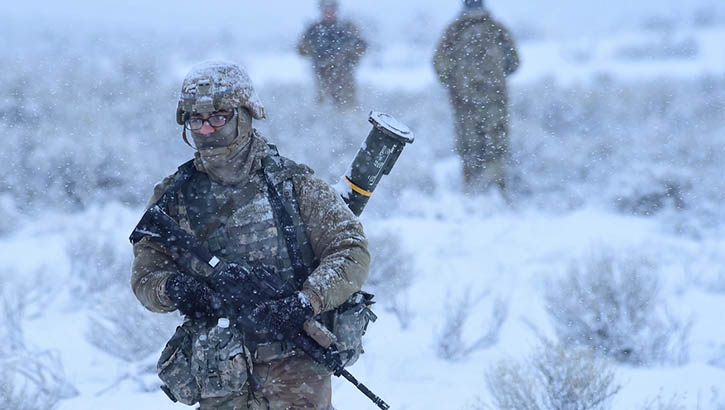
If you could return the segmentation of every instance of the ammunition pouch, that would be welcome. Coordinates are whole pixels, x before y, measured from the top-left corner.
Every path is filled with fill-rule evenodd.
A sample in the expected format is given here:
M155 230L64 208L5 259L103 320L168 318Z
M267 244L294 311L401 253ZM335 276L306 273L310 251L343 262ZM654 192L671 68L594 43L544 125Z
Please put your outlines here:
M315 318L325 328L329 329L333 335L335 346L339 351L345 367L353 365L364 351L362 342L362 338L365 333L370 322L374 322L378 319L371 309L374 295L361 291L353 294L344 304L333 310L321 314ZM248 344L254 362L266 362L286 358L298 354L293 345L283 342L271 341L267 342L252 343Z
M191 368L192 348L194 335L197 333L193 328L193 322L187 321L182 326L178 326L174 334L165 346L157 363L157 372L159 377L163 383L162 389L169 397L173 402L177 401L188 405L192 405L199 401L201 397L201 392L200 387L192 373Z
M362 338L365 333L370 322L375 322L377 317L370 308L375 302L373 301L374 295L361 291L354 294L342 305L335 309L332 331L336 339L336 345L346 367L353 365L364 351L362 342Z
M244 335L234 326L226 327L214 326L203 332L195 339L192 348L193 353L191 370L200 387L202 399L227 396L241 392L252 370L251 356L244 342Z
M167 344L157 364L158 377L164 382L163 390L172 400L191 405L202 399L227 396L241 391L252 370L251 354L244 344L244 336L234 327L209 326L205 323L188 320L179 327Z
M158 375L163 383L162 390L173 400L192 406L202 398L221 397L242 391L253 368L253 362L266 362L287 358L298 354L293 346L287 343L277 341L261 342L245 341L244 335L233 326L225 328L217 326L211 326L203 321L186 320L176 331L163 350L157 364ZM346 367L354 364L363 352L362 339L370 322L374 322L377 318L370 308L373 303L373 295L362 291L354 294L342 305L333 311L324 314L319 318L326 326L330 327L335 337L335 344L341 355Z

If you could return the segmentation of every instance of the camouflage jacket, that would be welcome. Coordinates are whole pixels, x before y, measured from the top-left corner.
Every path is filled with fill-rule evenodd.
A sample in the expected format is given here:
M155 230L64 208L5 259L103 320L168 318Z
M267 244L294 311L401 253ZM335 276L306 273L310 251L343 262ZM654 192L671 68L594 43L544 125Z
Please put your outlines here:
M302 290L310 299L317 314L338 307L355 292L360 290L367 277L370 259L367 247L367 241L361 224L331 186L312 174L295 175L292 180L300 212L312 249L320 263L304 283ZM156 312L169 312L175 309L165 292L166 280L170 274L177 271L175 264L163 246L146 240L142 240L134 245L134 256L131 285L136 296L147 309ZM252 139L251 154L244 160L250 162L249 166L236 167L255 173L261 170L261 159L271 153L266 140L255 133ZM157 201L172 181L172 175L156 186L149 205ZM196 158L195 167L203 173L203 167Z
M505 90L505 77L516 71L519 65L518 55L514 42L505 27L493 19L487 11L480 12L464 12L447 28L436 50L434 58L434 68L441 82L445 86L455 95L488 93L493 95Z
M367 43L361 36L358 29L352 22L344 21L332 23L320 22L314 24L307 29L300 40L297 47L298 53L302 56L307 56L311 57L316 68L325 68L333 66L350 69L356 65L367 49Z

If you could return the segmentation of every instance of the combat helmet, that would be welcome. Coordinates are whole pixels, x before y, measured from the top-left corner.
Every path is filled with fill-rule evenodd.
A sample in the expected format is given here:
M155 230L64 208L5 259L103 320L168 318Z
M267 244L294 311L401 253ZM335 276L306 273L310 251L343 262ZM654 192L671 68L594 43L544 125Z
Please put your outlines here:
M484 7L484 0L464 0L464 7L467 9L480 9Z
M339 8L339 4L338 0L320 0L319 2L319 6L320 10L323 10L327 8L332 8L337 9Z
M253 86L250 78L245 69L234 63L222 61L207 61L193 67L183 81L176 112L176 119L178 124L183 125L186 113L209 113L223 109L246 108L255 120L265 118L265 110Z

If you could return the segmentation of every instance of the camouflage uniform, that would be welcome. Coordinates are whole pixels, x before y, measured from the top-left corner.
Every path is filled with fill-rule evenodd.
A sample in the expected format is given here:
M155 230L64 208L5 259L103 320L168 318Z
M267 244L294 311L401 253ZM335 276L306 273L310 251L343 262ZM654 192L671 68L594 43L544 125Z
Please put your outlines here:
M221 398L203 399L200 404L200 410L264 410L270 409L319 410L334 410L330 403L331 391L331 379L330 374L327 370L304 357L290 357L292 358L262 363L255 366L254 373L262 382L261 386L256 394L249 394L247 389L248 385L238 394Z
M265 264L286 279L293 274L284 236L280 233L274 216L262 170L264 159L277 154L260 134L251 128L249 133L241 136L238 141L222 150L213 150L213 155L202 150L196 152L193 164L195 173L167 210L183 229L205 240L210 251L232 261ZM310 301L315 314L332 310L343 303L355 292L360 290L368 274L369 258L366 238L360 223L333 188L312 174L310 170L281 157L276 157L285 162L293 172L290 180L306 238L299 240L307 242L318 264L303 283L301 291ZM232 371L237 360L241 372L250 367L262 384L251 390L247 381L238 391L226 395L202 394L201 409L304 409L331 410L330 372L322 368L302 353L269 338L264 332L244 335L250 343L252 366L247 366L238 356L233 358ZM145 239L135 243L131 285L139 301L148 309L155 312L169 312L176 309L166 292L168 277L177 271L175 263L162 244ZM229 218L209 232L199 208L211 207L208 218L214 219L217 204L233 203ZM175 178L173 174L157 185L149 204L155 204ZM256 118L263 117L263 110L255 95L244 96L258 105L246 105Z
M356 88L354 74L355 69L361 57L367 49L367 42L360 36L358 28L350 21L327 21L323 20L310 26L303 35L298 44L297 48L299 55L311 58L317 86L317 98L321 103L328 95L338 107L354 105L356 101Z
M480 192L494 183L504 189L505 183L504 162L509 151L508 131L509 125L506 77L518 69L519 61L514 43L506 29L491 17L485 9L475 10L465 10L446 30L437 48L434 58L434 67L441 82L449 91L456 121L457 151L463 160L466 189L472 192Z

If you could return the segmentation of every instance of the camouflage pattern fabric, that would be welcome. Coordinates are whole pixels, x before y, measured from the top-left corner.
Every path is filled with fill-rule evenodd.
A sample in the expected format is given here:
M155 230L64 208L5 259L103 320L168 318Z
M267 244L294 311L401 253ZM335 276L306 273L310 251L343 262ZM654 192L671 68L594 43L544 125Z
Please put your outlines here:
M157 372L159 377L164 384L167 393L179 402L186 404L191 405L199 401L201 397L201 390L198 381L194 376L191 369L191 359L193 355L192 348L194 335L199 333L197 328L200 324L195 323L191 321L187 321L181 326L177 327L176 331L172 337L167 343L157 363Z
M350 22L319 22L308 28L298 43L298 53L302 56L307 56L311 58L317 84L318 98L320 102L329 96L337 106L353 105L356 100L356 89L354 75L354 71L367 48L367 44L360 34L356 26Z
M456 148L464 163L464 178L467 188L472 191L485 190L490 184L496 184L503 188L505 183L504 162L509 150L508 132L509 122L506 77L517 70L519 63L518 55L513 41L507 30L484 10L465 12L448 27L437 48L434 58L434 67L441 82L449 91L456 124Z
M247 380L248 370L253 368L251 354L244 345L242 333L234 327L225 326L225 327L214 326L196 334L192 346L191 371L195 378L200 389L200 395L201 399L213 397L223 397L241 391Z
M178 103L176 116L178 125L182 125L184 121L184 113L197 112L197 113L210 112L224 108L230 109L240 107L246 108L255 119L262 119L266 116L264 107L253 86L245 69L233 63L222 61L208 61L197 65L192 68L183 81Z
M303 290L310 298L317 314L331 310L342 304L354 293L360 290L368 274L370 258L362 225L331 186L311 173L293 178L293 184L299 207L300 215L319 265L310 275L303 285ZM154 312L169 312L176 309L165 294L165 283L170 273L175 271L175 264L162 245L145 240L134 245L134 256L131 283L134 293L143 306ZM261 156L268 155L267 140L255 133L251 151L245 160L254 165L238 168L255 174L261 167ZM172 177L168 177L156 187L149 204L155 203L171 182ZM183 228L191 230L190 224L180 223ZM286 248L280 245L280 251Z
M271 205L267 199L268 189L263 175L257 173L246 183L230 186L217 183L203 173L196 173L190 182L188 189L184 189L180 197L184 211L170 212L171 217L178 217L181 226L189 225L197 238L205 241L211 253L224 256L227 260L242 263L246 262L274 267L276 272L285 280L291 280L293 274L292 263L288 255L283 236L278 233ZM226 220L222 222L219 210L228 202L233 207ZM218 227L211 231L205 230L215 221ZM192 214L189 209L196 210Z
M302 292L308 296L316 314L334 309L342 304L354 293L359 291L367 277L370 258L362 226L332 187L309 172L293 175L292 183L298 204L300 217L304 225L313 253L319 264L303 284ZM227 222L232 229L224 227L225 237L218 237L213 231L210 236L226 243L227 252L246 252L249 256L268 263L283 274L289 263L281 236L271 221L271 209L265 195L266 185L262 181L254 182L254 177L261 169L261 159L269 154L267 141L255 132L248 155L243 157L245 163L234 169L251 174L234 179L252 181L245 196L249 199L240 202ZM254 364L254 372L265 381L263 392L272 409L329 409L329 375L321 378L319 366L308 360L290 361L269 361L269 366ZM135 295L147 309L157 312L169 312L175 309L165 292L166 281L171 273L176 272L176 265L164 246L147 240L141 240L135 244L131 283ZM196 374L202 374L204 366L199 364L212 358L219 363L214 353L224 353L224 359L233 359L227 367L221 366L217 374L226 376L221 385L213 389L214 375L203 376L198 380L204 407L209 408L255 408L241 406L239 397L249 389L249 382L244 383L241 371L244 367L242 355L232 349L225 353L224 334L214 335L222 349L208 349L193 358ZM237 186L226 186L222 184L206 193L210 200L222 200L230 195L242 195ZM173 213L182 228L194 233L194 228L188 212L182 206ZM149 204L155 203L173 180L173 175L157 186ZM173 366L169 363L170 372L183 371L183 365ZM172 377L187 382L186 374L176 373ZM198 171L205 172L202 164L194 162ZM264 340L264 335L251 335ZM177 349L170 349L170 358ZM184 357L189 357L188 351L184 351Z
M362 344L362 337L365 333L370 322L377 320L377 316L371 310L373 295L365 292L356 292L345 304L338 308L338 312L334 317L333 332L336 339L336 345L340 352L345 367L353 365L364 351Z
M248 382L243 390L239 393L223 397L204 399L200 401L200 410L333 410L331 403L331 373L305 356L302 355L264 363L255 363L253 375L260 381L260 385L250 394Z
M192 405L204 398L228 396L241 391L253 366L251 354L243 343L243 335L235 327L221 326L213 326L203 321L187 320L176 331L165 347L157 363L157 371L166 391L181 403Z
M509 148L508 121L502 121L490 128L486 117L482 115L479 110L456 107L454 111L456 135L456 149L463 162L463 171L464 181L467 192L472 193L481 192L494 185L504 190L506 180L505 163Z

